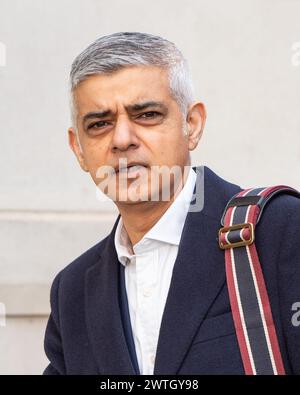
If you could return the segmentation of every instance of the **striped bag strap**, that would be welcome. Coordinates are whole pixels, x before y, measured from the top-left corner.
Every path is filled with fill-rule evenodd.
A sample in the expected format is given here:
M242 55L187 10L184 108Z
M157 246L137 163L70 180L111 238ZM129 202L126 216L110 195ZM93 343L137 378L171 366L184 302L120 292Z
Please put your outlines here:
M245 189L236 194L229 200L222 216L221 223L222 227L219 231L219 247L225 250L225 262L227 283L232 313L239 346L246 375L284 375L285 373L265 283L261 266L255 244L255 228L258 223L266 203L274 196L280 193L287 193L300 197L300 192L286 185L278 185L269 187Z

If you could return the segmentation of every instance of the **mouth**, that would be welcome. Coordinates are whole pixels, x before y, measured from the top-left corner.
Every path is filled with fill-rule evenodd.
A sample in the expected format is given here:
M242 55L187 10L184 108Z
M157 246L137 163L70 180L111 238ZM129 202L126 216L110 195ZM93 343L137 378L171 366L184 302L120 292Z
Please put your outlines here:
M129 178L136 178L142 171L146 171L145 170L148 166L142 163L131 163L126 166L120 167L119 166L115 168L115 171L117 175L118 173L123 176L127 176Z
M122 167L117 166L114 168L116 173L118 173L133 171L138 170L138 169L147 167L148 166L142 163L133 162L125 166L120 166Z

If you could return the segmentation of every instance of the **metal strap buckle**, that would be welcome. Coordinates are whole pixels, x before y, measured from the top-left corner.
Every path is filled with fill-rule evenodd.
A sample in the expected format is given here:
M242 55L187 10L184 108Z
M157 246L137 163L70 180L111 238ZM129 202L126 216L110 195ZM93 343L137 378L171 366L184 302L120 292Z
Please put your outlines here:
M219 230L219 245L221 249L225 249L232 248L249 245L253 243L254 239L254 230L253 223L247 222L248 223L237 224L230 226L224 227L220 229ZM247 240L240 241L236 242L232 242L228 241L229 242L225 244L221 241L221 237L222 233L225 233L232 230L237 230L240 229L249 229L250 231L250 238Z

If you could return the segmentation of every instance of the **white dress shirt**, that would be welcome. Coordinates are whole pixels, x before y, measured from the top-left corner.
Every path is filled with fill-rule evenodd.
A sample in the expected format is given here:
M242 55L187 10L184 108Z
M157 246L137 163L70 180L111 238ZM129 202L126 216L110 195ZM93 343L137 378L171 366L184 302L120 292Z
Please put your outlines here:
M196 178L196 172L190 167L188 176L182 189L163 215L155 225L145 234L141 240L132 247L121 217L117 226L115 234L115 245L119 261L125 266L125 285L127 294L129 311L137 358L141 375L153 374L157 344L162 317L170 285L173 268L177 255L182 232L186 217L193 194Z

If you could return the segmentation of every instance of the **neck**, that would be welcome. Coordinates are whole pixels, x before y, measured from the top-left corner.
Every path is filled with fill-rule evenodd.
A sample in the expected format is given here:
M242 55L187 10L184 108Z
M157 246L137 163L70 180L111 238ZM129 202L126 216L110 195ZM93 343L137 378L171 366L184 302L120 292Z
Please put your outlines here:
M132 246L142 239L145 234L155 225L175 200L185 184L189 172L183 172L184 177L182 181L179 185L177 189L173 194L168 201L145 201L139 202L132 204L121 204L117 203L118 208L122 218L123 224L131 242Z

